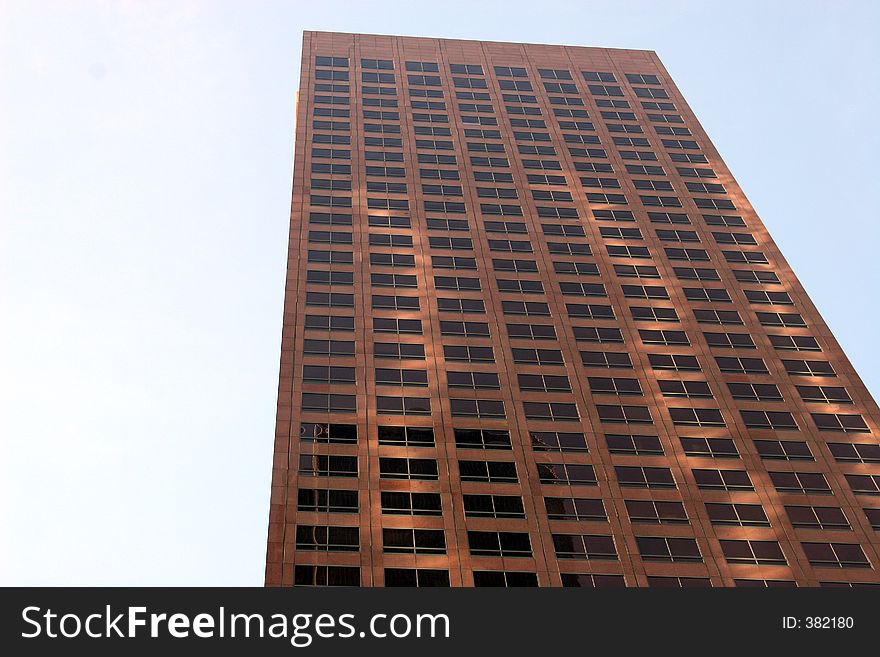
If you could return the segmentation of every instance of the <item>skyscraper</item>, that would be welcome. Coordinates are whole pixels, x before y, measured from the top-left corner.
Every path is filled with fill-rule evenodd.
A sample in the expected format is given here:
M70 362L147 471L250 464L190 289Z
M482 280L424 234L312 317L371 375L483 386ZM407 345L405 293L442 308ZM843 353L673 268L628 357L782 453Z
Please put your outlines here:
M846 586L880 584L880 453L877 406L654 52L649 51L308 32L303 44L266 578L267 585L466 586Z

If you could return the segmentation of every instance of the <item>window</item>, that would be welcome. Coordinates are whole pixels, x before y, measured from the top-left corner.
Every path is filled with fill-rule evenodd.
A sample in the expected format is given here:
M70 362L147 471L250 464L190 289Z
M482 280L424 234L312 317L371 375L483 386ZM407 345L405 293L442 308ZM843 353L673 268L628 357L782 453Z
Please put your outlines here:
M461 481L491 483L518 483L517 469L515 462L499 461L465 460L458 460L459 474Z
M566 587L595 588L604 588L625 587L624 575L581 574L583 573L569 573L561 572L562 586Z
M420 529L401 529L383 528L383 552L388 553L419 554L446 554L446 545L444 532L440 530Z
M306 305L316 307L354 307L354 297L352 294L336 293L313 292L306 292Z
M416 334L422 335L422 327L421 320L409 319L379 318L373 318L373 328L374 332L379 333Z
M375 368L375 378L377 385L411 386L420 387L427 387L427 370L411 369L381 368Z
M415 264L414 256L405 254L393 253L370 253L370 264L378 266L405 267L413 267ZM383 246L393 246L391 243ZM411 237L409 243L411 247Z
M306 442L349 444L357 444L357 426L353 424L304 423L300 424L300 440Z
M365 69L393 70L393 64L392 60L372 59L365 59L361 58L361 67Z
M448 336L475 337L490 337L489 324L480 322L450 321L440 321L441 335Z
M507 324L507 329L509 337L513 339L546 340L555 340L557 337L554 325L534 324Z
M306 551L359 551L359 527L327 526L297 525L296 530L296 549Z
M448 570L436 569L416 569L394 568L385 568L384 572L385 576L384 586L389 587L450 587Z
M727 386L733 398L752 401L783 401L783 397L775 384L770 384L732 383L728 383Z
M331 250L327 251L308 250L308 263L340 264L353 264L353 253L344 251L335 251Z
M408 343L394 343L374 342L374 357L377 359L414 359L425 360L424 344Z
M646 279L660 278L660 274L656 267L649 265L640 265L614 264L614 271L617 276L623 278L648 278Z
M379 460L380 478L389 479L432 480L438 480L438 475L437 462L433 459L399 458L381 457Z
M715 359L721 372L732 373L757 374L769 374L769 371L761 358L716 357Z
M512 348L511 351L515 362L523 364L546 365L564 365L564 360L560 350L552 349L536 349Z
M355 383L355 368L351 367L325 366L315 365L303 365L303 381L330 384L351 384Z
M621 288L626 298L661 299L668 300L669 296L665 287L658 285L622 285Z
M795 528L831 530L851 530L850 523L841 508L837 507L786 505L785 509L789 519Z
M530 419L536 419L556 421L573 421L579 419L579 417L576 404L571 403L545 402L523 402L523 406L526 417Z
M371 273L371 285L374 287L406 287L417 288L417 279L415 275L397 274L389 274Z
M657 576L656 576L647 576L649 588L712 588L711 582L710 578L698 577Z
M356 395L307 393L303 392L301 399L301 407L304 411L352 413L356 411Z
M871 565L860 544L838 543L803 542L801 544L810 564L816 567L859 568L870 568Z
M792 375L836 377L836 374L831 364L826 361L802 360L789 360L783 359L782 362L788 374Z
M373 309L415 310L420 310L419 297L379 295L372 295L372 305Z
M516 532L468 531L468 541L470 553L475 556L512 557L532 557L532 552L530 540L528 533Z
M407 447L435 447L435 442L433 428L429 427L382 426L378 426L378 443L381 445L387 445Z
M670 260L703 261L709 261L710 257L706 251L702 249L690 248L674 248L668 247L664 249L667 256Z
M761 429L786 430L798 430L798 427L791 413L779 411L749 410L739 410L745 424L748 428Z
M456 447L460 449L496 449L507 450L511 449L511 444L509 431L501 429L478 429L454 428L454 434Z
M529 572L507 571L473 571L474 583L474 587L538 587L538 581L536 573Z
M607 516L602 499L579 498L545 497L544 501L548 518L552 520L572 520L602 522L607 520Z
M493 258L492 262L494 270L499 271L526 272L537 272L538 270L536 260L505 259Z
M768 336L773 347L778 350L807 351L822 351L815 337L809 336L775 335L771 334Z
M610 560L617 561L618 557L612 536L598 535L564 534L553 534L552 537L557 559L583 559Z
M541 281L517 279L497 279L497 285L500 292L524 294L543 294L543 285ZM549 314L549 308L548 310L546 314Z
M692 473L699 489L703 490L750 491L754 490L749 474L745 471L735 470L703 469L692 469Z
M639 380L635 378L615 377L588 377L591 392L594 394L637 395L643 394Z
M517 234L525 234L528 232L524 223L520 222L490 221L484 221L483 224L486 232L496 233Z
M880 444L848 443L825 443L837 463L838 462L880 463Z
M631 306L630 311L634 320L639 321L671 321L676 322L680 320L674 308L654 307Z
M861 415L855 414L837 414L811 413L814 422L820 431L853 432L869 432L870 430Z
M702 371L696 356L681 354L648 354L649 362L652 368L656 370L695 371Z
M673 270L679 280L719 281L720 277L715 269L709 268L674 267Z
M845 477L852 490L855 494L872 495L880 495L880 475L868 475L846 474Z
M610 257L641 258L652 258L648 247L624 245L606 245L606 250Z
M702 216L706 224L710 226L742 227L746 227L745 221L739 216L726 216L711 214L704 214Z
M658 437L650 435L614 434L605 434L605 438L609 451L613 454L644 455L661 455L665 453Z
M527 72L525 68L519 67L513 67L495 66L494 69L496 75L500 77L527 77Z
M485 362L494 362L494 355L492 347L459 346L444 345L443 347L445 360L450 361Z
M357 513L359 509L358 490L315 489L301 488L297 492L297 511L328 513Z
M575 432L557 432L533 431L529 433L533 451L585 452L589 451L588 450L584 434Z
M658 344L670 346L679 345L688 345L690 344L685 331L667 330L639 329L639 334L641 339L644 344Z
M359 567L340 566L296 565L294 569L294 586L360 586L360 571Z
M702 562L702 556L695 539L678 537L635 537L642 560L647 561L661 561L698 563Z
M485 313L485 306L482 299L446 298L439 297L437 300L439 312L475 313ZM467 330L469 322L461 325L462 330ZM447 326L452 330L454 322ZM476 326L472 326L474 331L478 330Z
M574 318L603 319L615 319L613 309L610 305L598 304L582 304L566 303L566 310L569 317Z
M688 517L682 502L674 501L640 500L625 500L627 511L631 522L638 523L665 524L689 524Z
M308 234L308 242L313 243L340 244L352 244L352 234L348 232L320 231L314 231L310 230Z
M769 472L772 483L778 492L801 494L831 494L831 490L823 474L812 472Z
M801 441L758 440L753 440L754 444L758 453L762 459L773 460L801 460L814 461L815 459L807 444Z
M742 245L758 245L753 235L746 233L714 232L712 234L716 242L721 245L737 244ZM756 303L772 303L772 301L765 300L763 301L753 301Z
M580 296L587 296L606 297L607 293L603 284L599 283L560 282L559 286L563 295Z
M727 262L737 264L769 264L769 262L765 255L761 252L751 251L730 251L726 250L722 252Z
M317 455L300 454L298 470L300 475L311 476L342 477L357 477L358 471L357 456Z
M412 238L408 235L380 235L376 233L370 233L370 246L386 246L398 248L408 248L412 247ZM394 260L392 259L387 262L378 262L375 264L387 264L393 266L395 265ZM411 266L415 261L406 264Z
M620 487L626 487L649 488L675 488L676 486L673 476L669 468L659 467L627 466L615 466L614 468Z
M500 389L499 377L496 373L486 372L465 372L447 371L447 384L450 389L458 388L475 389Z
M596 485L597 481L593 466L580 464L560 464L538 463L537 468L541 484L581 485L592 486Z
M580 275L595 276L599 275L598 267L595 263L554 261L554 271L559 274L568 275ZM589 250L589 245L579 245L585 247Z
M453 417L505 418L504 402L500 400L482 399L450 399L451 409Z
M592 82L590 81L599 82L615 82L617 81L613 73L609 72L603 72L583 71L582 74L585 81Z
M649 408L645 406L623 405L596 405L596 407L600 421L604 423L609 422L614 423L618 422L627 423L645 423L652 424L653 422Z
M525 518L525 513L522 498L518 496L502 495L483 495L463 494L462 499L466 517L503 518Z
M720 544L727 563L738 564L771 565L785 565L787 562L777 541L743 540L727 540L721 539Z
M489 239L488 241L489 247L491 251L515 252L526 253L532 253L532 247L530 242L526 240L507 240Z
M448 256L432 256L432 266L437 269L441 268L446 269L458 269L477 270L475 258Z
M793 302L787 292L778 292L759 290L744 290L744 294L749 302L755 304L793 305Z
M657 76L652 74L635 74L627 73L626 76L628 82L638 84L655 85L659 85L660 82Z
M713 396L709 384L703 381L675 380L659 380L658 383L663 396L668 397L703 398L712 398Z
M619 368L632 369L632 363L629 354L624 352L581 351L580 353L582 364L586 367L613 368Z
M770 522L760 504L727 503L713 503L707 502L705 506L710 520L713 525L725 525L770 527Z
M602 343L623 343L622 331L616 328L593 327L587 326L573 326L572 331L575 338L579 342Z
M377 413L384 414L417 415L431 415L431 406L429 398L415 397L406 397L376 396Z
M731 301L729 294L724 288L688 288L683 288L686 299L690 301L706 302L727 303Z
M695 437L680 437L680 442L687 456L696 456L712 458L741 458L733 440L729 438Z
M750 349L754 349L755 345L751 336L747 333L715 332L704 332L703 334L706 339L709 346L715 348Z
M380 497L381 501L382 513L388 515L417 515L438 516L442 514L441 498L439 493L398 492L394 491L382 491Z
M549 392L571 392L571 386L567 376L553 375L548 375L518 374L518 383L521 390L527 390Z

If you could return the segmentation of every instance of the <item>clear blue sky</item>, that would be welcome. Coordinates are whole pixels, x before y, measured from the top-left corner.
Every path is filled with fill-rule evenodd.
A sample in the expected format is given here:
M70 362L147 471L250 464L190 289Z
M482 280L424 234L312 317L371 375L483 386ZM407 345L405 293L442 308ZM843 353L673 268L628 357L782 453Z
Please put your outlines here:
M303 29L654 49L659 54L869 387L880 392L877 185L880 2L675 2L578 1L414 2L255 1L43 2L5 0L0 8L0 463L0 584L98 584L260 585L262 580L291 179L293 110Z

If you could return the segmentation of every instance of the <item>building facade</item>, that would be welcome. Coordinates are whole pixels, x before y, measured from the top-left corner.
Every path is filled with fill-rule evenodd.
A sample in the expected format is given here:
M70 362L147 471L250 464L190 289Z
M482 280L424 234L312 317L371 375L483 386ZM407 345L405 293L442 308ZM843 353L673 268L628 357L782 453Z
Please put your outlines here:
M877 406L654 52L648 51L307 32L303 44L266 574L269 586L316 585L413 586L857 586L880 584L880 453Z

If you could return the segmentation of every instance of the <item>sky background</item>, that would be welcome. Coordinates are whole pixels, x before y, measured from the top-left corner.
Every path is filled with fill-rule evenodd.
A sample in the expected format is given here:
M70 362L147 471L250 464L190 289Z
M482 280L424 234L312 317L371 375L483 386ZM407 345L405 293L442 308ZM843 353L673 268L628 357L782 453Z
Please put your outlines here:
M291 181L294 104L303 29L652 49L660 56L869 388L880 394L877 189L880 2L797 2L453 1L427 3L303 1L43 2L2 0L0 12L0 585L262 585Z

